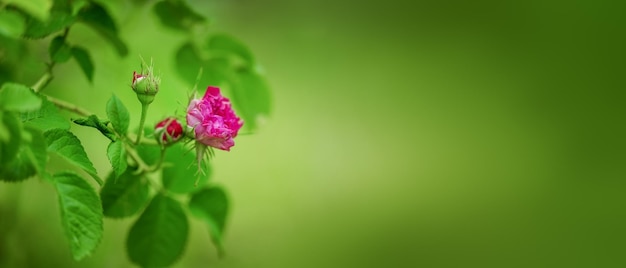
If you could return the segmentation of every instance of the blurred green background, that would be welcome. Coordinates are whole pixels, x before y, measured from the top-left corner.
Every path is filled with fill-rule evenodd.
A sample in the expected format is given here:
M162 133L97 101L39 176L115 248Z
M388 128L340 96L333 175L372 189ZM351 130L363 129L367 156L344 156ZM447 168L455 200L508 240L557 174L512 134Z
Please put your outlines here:
M177 267L626 267L626 126L626 54L626 4L615 1L361 1L215 0L190 2L199 12L211 18L213 32L228 32L248 44L267 74L273 95L273 113L258 134L239 136L231 153L219 152L213 162L213 181L227 187L234 205L225 236L226 258L219 260L203 223L192 220L190 243ZM105 3L118 22L131 53L120 59L111 46L83 25L74 26L68 41L87 46L94 58L96 73L93 86L88 83L74 62L59 65L46 93L77 103L104 117L105 101L115 92L134 113L130 125L138 125L140 106L130 88L132 70L139 68L139 55L152 59L162 74L161 90L147 119L151 124L167 115L186 109L188 86L176 75L173 53L187 37L161 27L147 4L117 0ZM132 267L125 254L125 235L134 220L105 220L105 237L94 256L79 263L73 263L60 223L53 186L33 178L22 184L0 184L0 207L9 217L2 218L4 247L0 254L0 263L9 267ZM92 130L73 126L101 175L111 170L106 157L106 140ZM46 58L46 41L32 45L40 58ZM31 85L43 71L43 64L31 66L42 71L20 81Z

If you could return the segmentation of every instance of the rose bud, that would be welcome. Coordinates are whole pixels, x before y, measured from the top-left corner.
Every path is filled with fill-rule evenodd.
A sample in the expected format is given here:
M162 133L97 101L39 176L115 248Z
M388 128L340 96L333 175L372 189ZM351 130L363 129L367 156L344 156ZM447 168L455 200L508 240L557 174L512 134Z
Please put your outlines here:
M174 117L170 117L163 120L156 124L154 133L155 137L160 144L168 145L180 140L183 135L183 128L179 121Z
M160 78L154 75L152 66L150 66L145 73L141 73L133 72L133 77L131 87L133 91L137 94L137 97L142 104L147 105L153 102L155 96L159 90Z

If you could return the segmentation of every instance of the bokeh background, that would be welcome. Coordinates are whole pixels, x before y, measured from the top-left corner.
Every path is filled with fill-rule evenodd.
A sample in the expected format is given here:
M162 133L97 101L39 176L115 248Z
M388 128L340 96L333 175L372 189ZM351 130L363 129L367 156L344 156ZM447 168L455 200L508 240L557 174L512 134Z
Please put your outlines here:
M227 188L234 205L225 236L226 257L220 260L201 221L192 221L189 246L175 267L626 267L626 86L626 5L617 1L433 1L365 1L213 0L189 2L196 10L212 19L211 31L229 33L247 43L266 72L273 95L273 114L257 134L240 136L231 153L217 152L212 180ZM187 37L160 26L148 4L117 0L104 3L120 24L121 36L130 47L129 57L119 58L112 47L82 25L74 26L68 41L89 47L96 66L94 85L88 83L74 62L59 65L47 93L84 106L103 117L106 100L115 92L134 113L130 125L138 125L140 107L129 87L133 71L139 67L139 56L152 59L162 74L161 90L147 120L152 123L186 106L188 86L176 75L173 53ZM62 231L53 188L47 183L34 178L22 184L0 184L0 205L4 211L0 263L8 267L132 267L125 254L126 233L135 219L105 221L105 238L93 256L79 263L73 262ZM111 170L106 157L106 140L92 130L73 126L101 175ZM23 76L24 84L32 84L44 68L32 62L34 77ZM40 59L46 58L46 41L32 45Z

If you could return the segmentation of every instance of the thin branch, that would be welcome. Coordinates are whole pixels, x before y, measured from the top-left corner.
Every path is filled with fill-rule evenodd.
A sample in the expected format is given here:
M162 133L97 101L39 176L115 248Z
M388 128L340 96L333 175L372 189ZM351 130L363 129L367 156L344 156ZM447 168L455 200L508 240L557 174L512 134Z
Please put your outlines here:
M55 64L54 62L49 64L48 64L46 72L42 75L38 81L32 86L32 88L35 92L39 92L45 88L51 81L54 78L52 74L52 68L53 68Z
M48 95L46 95L47 99L61 109L63 109L74 113L85 117L88 117L93 114L87 110L83 108L79 107L74 104L55 98Z
M52 80L54 77L52 73L52 71L56 63L56 62L52 61L51 63L47 64L46 72L42 75L38 81L32 86L32 88L35 92L39 92L43 90ZM69 33L70 28L66 27L64 30L62 37L64 42L67 37Z
M140 143L136 144L138 145L140 144L151 145L160 145L156 140L150 139L141 139ZM127 136L128 140L135 140L137 139L137 135L136 134L128 133Z
M142 103L142 106L141 115L138 133L137 138L135 144L139 144L141 140L143 134L143 130L146 118L147 112L149 105L147 104Z
M137 151L125 142L124 143L125 147L128 155L137 163L138 167L138 173L146 172L150 171L151 167L146 164L138 154Z

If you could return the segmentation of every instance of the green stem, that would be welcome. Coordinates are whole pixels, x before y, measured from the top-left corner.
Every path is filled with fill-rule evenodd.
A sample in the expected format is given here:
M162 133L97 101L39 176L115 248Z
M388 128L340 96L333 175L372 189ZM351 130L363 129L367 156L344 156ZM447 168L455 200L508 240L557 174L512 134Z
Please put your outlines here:
M155 145L161 145L155 140L147 139L149 140L142 139L140 143L138 144ZM127 135L127 139L130 140L137 140L137 138L135 134L129 133Z
M160 169L164 161L165 154L165 150L162 148L160 155L159 161L153 166L146 164L138 154L134 147L125 142L124 142L126 150L129 156L137 163L138 167L137 173L147 173L156 171Z
M63 109L74 113L83 116L88 117L93 114L83 108L77 106L71 103L46 95L47 99L61 109Z
M32 87L32 88L35 92L39 92L49 84L53 78L52 71L53 66L54 68L54 63L52 63L48 66L47 70L40 78Z
M138 154L136 150L132 147L126 143L124 143L127 152L130 157L137 163L139 172L146 172L151 170L150 166L147 165Z
M53 69L56 63L56 62L52 61L51 63L47 64L47 68L46 71L40 78L32 87L32 88L35 92L39 92L45 88L52 80L54 78L52 72ZM66 27L64 30L62 37L64 41L66 39L69 33L70 28Z
M137 137L135 144L139 144L139 143L141 140L143 134L143 130L147 113L147 112L149 105L147 104L142 104L141 118L140 120L139 129Z
M165 153L165 148L161 147L160 153L160 157L158 162L157 163L153 168L153 171L159 170L161 167L164 161Z

